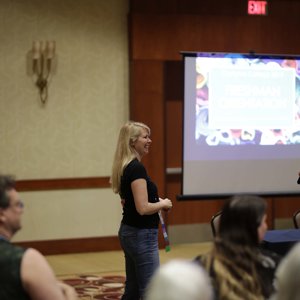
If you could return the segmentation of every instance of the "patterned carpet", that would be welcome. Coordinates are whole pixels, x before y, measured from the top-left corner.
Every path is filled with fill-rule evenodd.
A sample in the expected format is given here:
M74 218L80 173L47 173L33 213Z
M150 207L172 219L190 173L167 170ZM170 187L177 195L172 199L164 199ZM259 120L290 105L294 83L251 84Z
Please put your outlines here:
M123 294L124 288L125 277L117 275L111 276L87 275L77 275L65 278L60 280L74 287L78 294L79 300L88 299L98 299L113 300L120 299Z

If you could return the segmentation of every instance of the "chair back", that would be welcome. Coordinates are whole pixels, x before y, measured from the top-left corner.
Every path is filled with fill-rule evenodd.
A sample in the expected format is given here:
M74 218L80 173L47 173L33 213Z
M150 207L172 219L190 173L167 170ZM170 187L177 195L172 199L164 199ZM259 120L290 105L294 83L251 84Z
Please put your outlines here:
M210 224L211 224L211 226L213 237L216 237L217 233L218 235L219 225L220 219L222 211L217 212L215 215L212 216Z
M300 228L300 210L299 210L295 212L293 216L293 220L295 228L298 229Z

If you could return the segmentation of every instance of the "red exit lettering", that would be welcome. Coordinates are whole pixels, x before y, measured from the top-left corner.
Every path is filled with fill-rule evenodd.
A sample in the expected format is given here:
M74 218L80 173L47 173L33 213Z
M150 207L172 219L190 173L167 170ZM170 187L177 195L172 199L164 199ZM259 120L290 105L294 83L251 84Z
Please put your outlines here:
M267 1L251 1L249 0L248 3L248 14L251 15L267 15Z

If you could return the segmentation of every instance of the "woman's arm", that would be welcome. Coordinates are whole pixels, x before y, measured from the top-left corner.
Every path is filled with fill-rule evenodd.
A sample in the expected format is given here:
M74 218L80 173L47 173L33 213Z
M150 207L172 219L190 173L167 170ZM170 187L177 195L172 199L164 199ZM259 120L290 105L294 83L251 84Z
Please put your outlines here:
M153 203L148 202L148 199L147 184L145 179L136 179L131 183L131 187L137 212L141 215L150 215L158 212L159 210L164 209L169 209L173 206L171 200L167 199L159 199L159 202Z

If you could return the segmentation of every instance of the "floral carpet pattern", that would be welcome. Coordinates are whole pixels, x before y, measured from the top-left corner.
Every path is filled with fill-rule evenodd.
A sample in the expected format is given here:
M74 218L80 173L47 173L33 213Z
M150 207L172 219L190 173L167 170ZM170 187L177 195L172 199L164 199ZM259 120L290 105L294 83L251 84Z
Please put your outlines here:
M80 300L87 299L92 299L115 300L120 299L123 294L124 289L125 277L117 275L110 276L90 275L77 275L65 278L60 280L74 287L77 293Z

